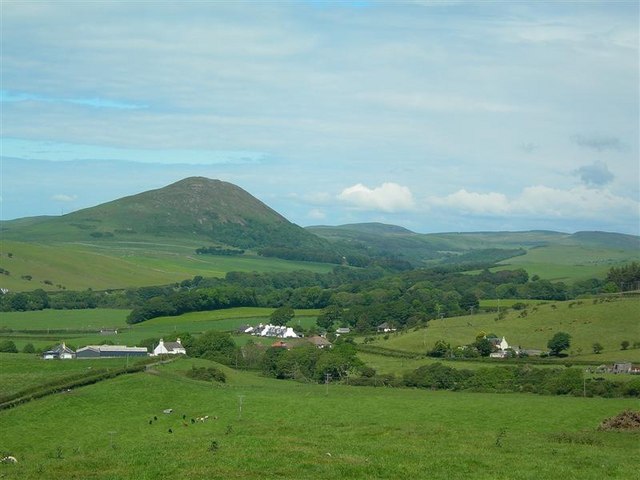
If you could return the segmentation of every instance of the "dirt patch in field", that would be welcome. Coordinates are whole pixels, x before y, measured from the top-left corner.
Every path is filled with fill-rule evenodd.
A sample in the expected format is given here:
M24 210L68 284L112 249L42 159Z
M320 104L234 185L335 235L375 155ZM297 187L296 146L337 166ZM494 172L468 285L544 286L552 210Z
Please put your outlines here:
M604 431L613 430L640 430L640 411L626 410L619 414L604 421L600 424L599 429Z

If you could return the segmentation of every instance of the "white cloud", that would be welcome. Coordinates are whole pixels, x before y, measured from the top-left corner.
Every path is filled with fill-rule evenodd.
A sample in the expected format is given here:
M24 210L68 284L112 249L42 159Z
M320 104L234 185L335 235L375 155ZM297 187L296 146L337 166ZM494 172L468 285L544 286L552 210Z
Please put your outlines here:
M308 212L307 217L313 219L318 220L322 220L326 218L326 214L323 210L319 209L313 209Z
M52 200L62 202L71 202L77 199L77 195L57 194L56 194L51 197Z
M385 182L381 186L371 189L359 183L345 189L336 197L340 200L357 208L368 210L375 210L387 212L396 212L409 210L413 209L415 204L412 193L409 188L392 182Z
M495 192L485 193L468 192L464 189L443 197L428 197L427 202L428 206L443 208L466 214L478 214L490 216L523 216L535 218L598 219L605 220L611 218L636 218L640 213L640 203L632 199L618 196L605 189L596 189L580 186L566 190L553 188L541 185L525 187L519 195L509 198L505 194Z
M486 194L471 192L467 192L464 188L454 193L443 197L430 197L428 201L429 205L451 208L465 213L486 214L496 215L497 214L504 214L509 212L509 202L507 198L504 194L491 192Z

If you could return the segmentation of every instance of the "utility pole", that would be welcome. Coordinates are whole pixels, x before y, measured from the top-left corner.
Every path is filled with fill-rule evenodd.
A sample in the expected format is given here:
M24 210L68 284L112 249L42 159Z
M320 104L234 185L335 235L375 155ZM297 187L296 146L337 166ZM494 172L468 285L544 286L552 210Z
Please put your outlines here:
M239 403L239 414L238 419L241 420L242 416L242 412L243 400L245 396L246 395L238 395Z
M113 435L117 433L116 431L109 431L108 433L110 437L110 447L112 450L114 446L113 441Z

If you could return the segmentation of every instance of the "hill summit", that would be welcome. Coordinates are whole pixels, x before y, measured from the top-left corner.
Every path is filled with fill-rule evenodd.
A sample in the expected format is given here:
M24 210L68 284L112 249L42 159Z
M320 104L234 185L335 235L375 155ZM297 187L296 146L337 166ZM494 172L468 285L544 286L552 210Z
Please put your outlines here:
M27 221L4 222L3 229L5 236L25 241L40 240L122 239L130 240L140 236L195 238L242 248L257 248L279 246L302 248L323 248L328 243L289 221L241 188L228 182L200 177L190 177L159 189L144 192L57 217L40 217Z

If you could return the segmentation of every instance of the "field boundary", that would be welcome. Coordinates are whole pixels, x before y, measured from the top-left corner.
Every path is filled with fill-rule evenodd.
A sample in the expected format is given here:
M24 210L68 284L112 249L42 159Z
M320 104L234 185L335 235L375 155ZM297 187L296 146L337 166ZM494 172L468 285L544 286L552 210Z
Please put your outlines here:
M156 365L168 363L175 359L168 360L164 359L163 360L151 363L144 363L116 369L102 369L97 373L94 371L87 374L68 376L57 381L39 385L20 391L2 398L0 405L0 411L12 408L52 394L66 392L78 387L90 385L122 375L143 372Z

